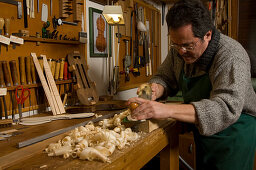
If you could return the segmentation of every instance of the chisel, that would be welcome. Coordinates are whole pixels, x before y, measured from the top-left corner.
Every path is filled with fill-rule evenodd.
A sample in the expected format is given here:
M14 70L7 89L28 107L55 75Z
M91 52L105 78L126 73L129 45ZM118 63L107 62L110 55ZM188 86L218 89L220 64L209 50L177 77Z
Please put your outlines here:
M30 57L31 70L32 84L36 84L37 82L37 76L36 75L34 62L32 62L32 58ZM34 88L35 99L37 100L33 100L36 102L32 105L34 106L39 105L39 94L38 89ZM32 107L33 111L33 115L34 114L34 110Z
M3 64L2 66L3 61L0 61L0 87L4 87L5 85L4 79L3 68Z
M10 24L10 19L9 18L5 18L4 21L4 30L5 36L9 36Z
M31 71L31 60L30 56L26 56L28 57L25 57L26 70L26 74L27 84L30 84L28 85L32 84ZM29 95L29 117L30 115L31 101L31 95ZM29 88L28 88L28 89L32 90ZM33 108L32 110L34 111Z
M24 85L26 81L25 70L25 58L23 57L19 57L19 63L20 77L20 81L21 85Z
M25 66L26 70L26 76L27 84L32 84L31 69L31 59L28 55L26 58L25 56L25 60L26 68Z
M51 71L53 76L55 76L56 62L56 60L54 59L52 59Z
M2 31L4 26L4 19L2 18L0 18L0 35L2 35ZM1 52L1 43L0 45L0 54Z
M63 78L64 80L68 80L68 63L69 62L65 61L64 65Z
M3 61L2 65L3 69L4 77L6 86L9 87L11 86L11 83L10 76L7 64L7 61ZM6 104L5 96L3 96L3 100L5 113L5 119L8 119L7 105Z
M16 60L11 60L9 63L10 67L11 75L13 83L13 86L18 86L19 84L18 76L18 72L16 64ZM16 111L16 107L15 107L16 105L14 101L15 97L13 97L12 92L11 90L10 93L12 104L12 117L13 121L15 119L14 115L14 111Z
M2 65L2 63L4 62L0 61L0 88L3 88L5 86L4 77ZM3 115L2 108L2 103L0 103L0 109L1 113L0 117L1 115L0 119L2 119Z
M30 65L31 69L32 83L35 84L36 84L37 80L36 76L35 67L34 63L31 61L31 57L30 56L30 61L31 67Z
M9 36L10 24L10 19L9 18L5 18L4 21L4 34L5 36ZM6 51L8 51L8 45L6 45Z
M63 58L61 58L60 61L60 67L59 76L59 80L63 80L63 76L64 70L65 59Z

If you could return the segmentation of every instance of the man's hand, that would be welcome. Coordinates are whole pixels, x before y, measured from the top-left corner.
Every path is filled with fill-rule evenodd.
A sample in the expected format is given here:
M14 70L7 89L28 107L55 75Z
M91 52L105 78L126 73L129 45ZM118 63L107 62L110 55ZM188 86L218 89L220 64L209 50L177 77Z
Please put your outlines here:
M153 82L151 86L152 92L152 100L155 100L161 97L164 93L164 87L160 84L154 83Z
M164 91L164 87L161 85L156 83L152 83L151 85L152 93L152 99L150 100L154 100L153 101L159 98L163 95ZM137 94L138 94L141 89L139 88L138 87Z
M139 105L137 108L132 111L132 118L139 120L147 119L151 118L158 119L164 119L170 117L170 111L171 111L167 105L154 101L152 101L136 97L132 98L131 97L128 101L128 105L129 104L133 102L138 103Z

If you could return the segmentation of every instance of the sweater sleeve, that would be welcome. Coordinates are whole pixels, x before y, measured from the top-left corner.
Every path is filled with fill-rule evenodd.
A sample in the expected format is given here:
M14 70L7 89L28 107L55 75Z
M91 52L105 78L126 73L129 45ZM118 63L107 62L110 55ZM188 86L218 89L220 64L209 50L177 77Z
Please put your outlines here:
M164 94L161 98L162 99L168 97L166 96L171 96L175 95L178 91L178 84L177 80L175 76L174 68L173 57L174 57L172 51L170 51L163 63L160 65L158 69L156 74L150 79L149 83L156 83L161 84L164 88L165 89Z
M212 90L209 99L204 99L200 101L196 102L192 102L195 108L198 121L197 126L201 134L207 136L212 135L223 130L237 121L242 111L244 105L245 99L246 90L248 89L250 81L250 63L247 56L246 52L242 51L236 53L226 52L221 55L224 56L229 56L224 58L217 62L219 63L214 65L210 72L210 77L212 85Z

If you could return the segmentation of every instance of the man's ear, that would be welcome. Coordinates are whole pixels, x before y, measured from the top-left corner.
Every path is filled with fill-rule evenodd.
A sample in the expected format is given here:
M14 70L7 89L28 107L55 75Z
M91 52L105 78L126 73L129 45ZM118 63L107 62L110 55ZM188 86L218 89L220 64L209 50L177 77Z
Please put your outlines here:
M205 35L205 39L206 41L210 41L212 36L212 30L209 30Z

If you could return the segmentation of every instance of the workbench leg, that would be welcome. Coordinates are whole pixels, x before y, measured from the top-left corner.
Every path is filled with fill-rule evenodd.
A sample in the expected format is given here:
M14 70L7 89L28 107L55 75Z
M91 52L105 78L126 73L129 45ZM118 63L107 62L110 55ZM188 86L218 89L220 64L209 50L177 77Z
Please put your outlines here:
M172 128L171 132L169 136L169 143L160 153L160 169L163 170L179 170L179 131L177 125L176 128Z

